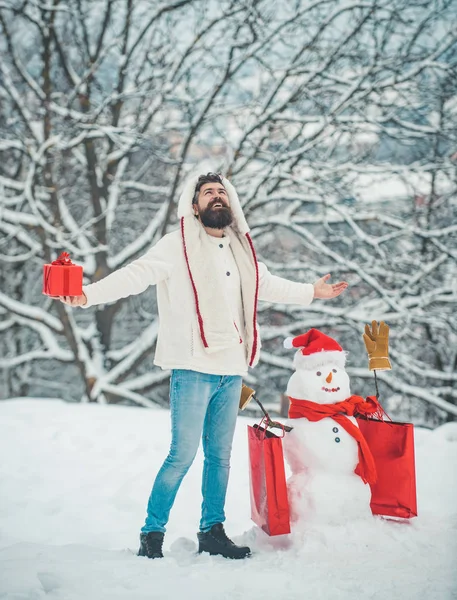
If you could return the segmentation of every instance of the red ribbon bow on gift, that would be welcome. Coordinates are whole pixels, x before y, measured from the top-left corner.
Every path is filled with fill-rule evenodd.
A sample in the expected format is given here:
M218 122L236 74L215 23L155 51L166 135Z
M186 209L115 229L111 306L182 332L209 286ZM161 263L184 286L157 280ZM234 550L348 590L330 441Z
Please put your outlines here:
M55 260L51 263L52 265L71 266L76 266L72 262L70 258L70 256L68 252L62 252L56 260Z

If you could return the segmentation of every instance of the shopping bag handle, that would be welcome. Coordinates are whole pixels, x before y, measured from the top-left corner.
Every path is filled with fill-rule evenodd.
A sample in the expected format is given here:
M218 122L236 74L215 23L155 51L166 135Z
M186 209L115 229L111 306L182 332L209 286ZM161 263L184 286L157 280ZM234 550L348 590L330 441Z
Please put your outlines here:
M264 417L263 416L260 422L257 426L257 430L259 434L260 439L265 439L268 425L266 423L266 418Z
M280 437L281 439L285 437L285 431L286 433L285 427L286 427L285 425L281 423L277 423L276 427L278 424L281 428L282 430L282 435ZM293 428L289 427L289 431Z
M281 439L285 437L286 426L278 422L269 421L267 417L264 416L258 424L254 426L258 433L259 439L264 440L267 435L267 431L268 427L277 427L282 429L282 436L276 436L276 434L271 433L268 435ZM289 426L289 430L293 429Z
M277 421L273 421L259 400L253 395L254 400L258 403L264 415L259 425L259 428L265 422L266 427L277 428L282 429L283 435L280 437L284 437L286 431L289 432L294 428Z

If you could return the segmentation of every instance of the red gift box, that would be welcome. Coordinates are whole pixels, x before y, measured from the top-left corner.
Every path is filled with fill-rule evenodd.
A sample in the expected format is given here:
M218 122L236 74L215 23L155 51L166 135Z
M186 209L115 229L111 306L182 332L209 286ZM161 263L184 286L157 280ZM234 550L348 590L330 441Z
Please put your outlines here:
M50 264L43 265L43 288L42 293L53 297L62 296L78 296L82 295L83 270L82 266L76 265L72 263L67 252L62 252L58 258Z

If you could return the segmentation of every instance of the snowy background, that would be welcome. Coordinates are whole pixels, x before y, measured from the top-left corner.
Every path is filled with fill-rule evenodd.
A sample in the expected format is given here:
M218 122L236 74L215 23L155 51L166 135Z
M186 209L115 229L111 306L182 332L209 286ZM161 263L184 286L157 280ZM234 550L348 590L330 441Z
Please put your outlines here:
M199 519L202 458L199 453L179 492L166 533L163 561L136 557L139 530L144 521L146 503L155 474L166 454L169 446L169 416L167 410L63 403L57 400L38 401L25 399L0 403L0 476L2 493L0 497L0 599L5 600L103 600L158 599L220 600L277 598L291 600L363 599L450 600L457 597L457 424L450 423L432 430L415 428L417 472L418 517L401 523L374 518L351 523L342 514L340 525L317 526L310 523L303 534L269 538L250 521L246 426L252 419L238 418L228 495L226 530L236 541L250 544L254 553L250 559L236 561L196 554L196 535Z

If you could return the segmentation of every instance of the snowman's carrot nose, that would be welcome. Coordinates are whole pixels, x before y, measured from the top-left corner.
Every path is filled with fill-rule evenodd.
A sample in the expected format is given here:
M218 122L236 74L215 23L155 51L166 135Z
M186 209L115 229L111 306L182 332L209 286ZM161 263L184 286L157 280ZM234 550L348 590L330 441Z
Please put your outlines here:
M331 383L332 379L332 373L330 372L326 378L326 382L329 383Z

